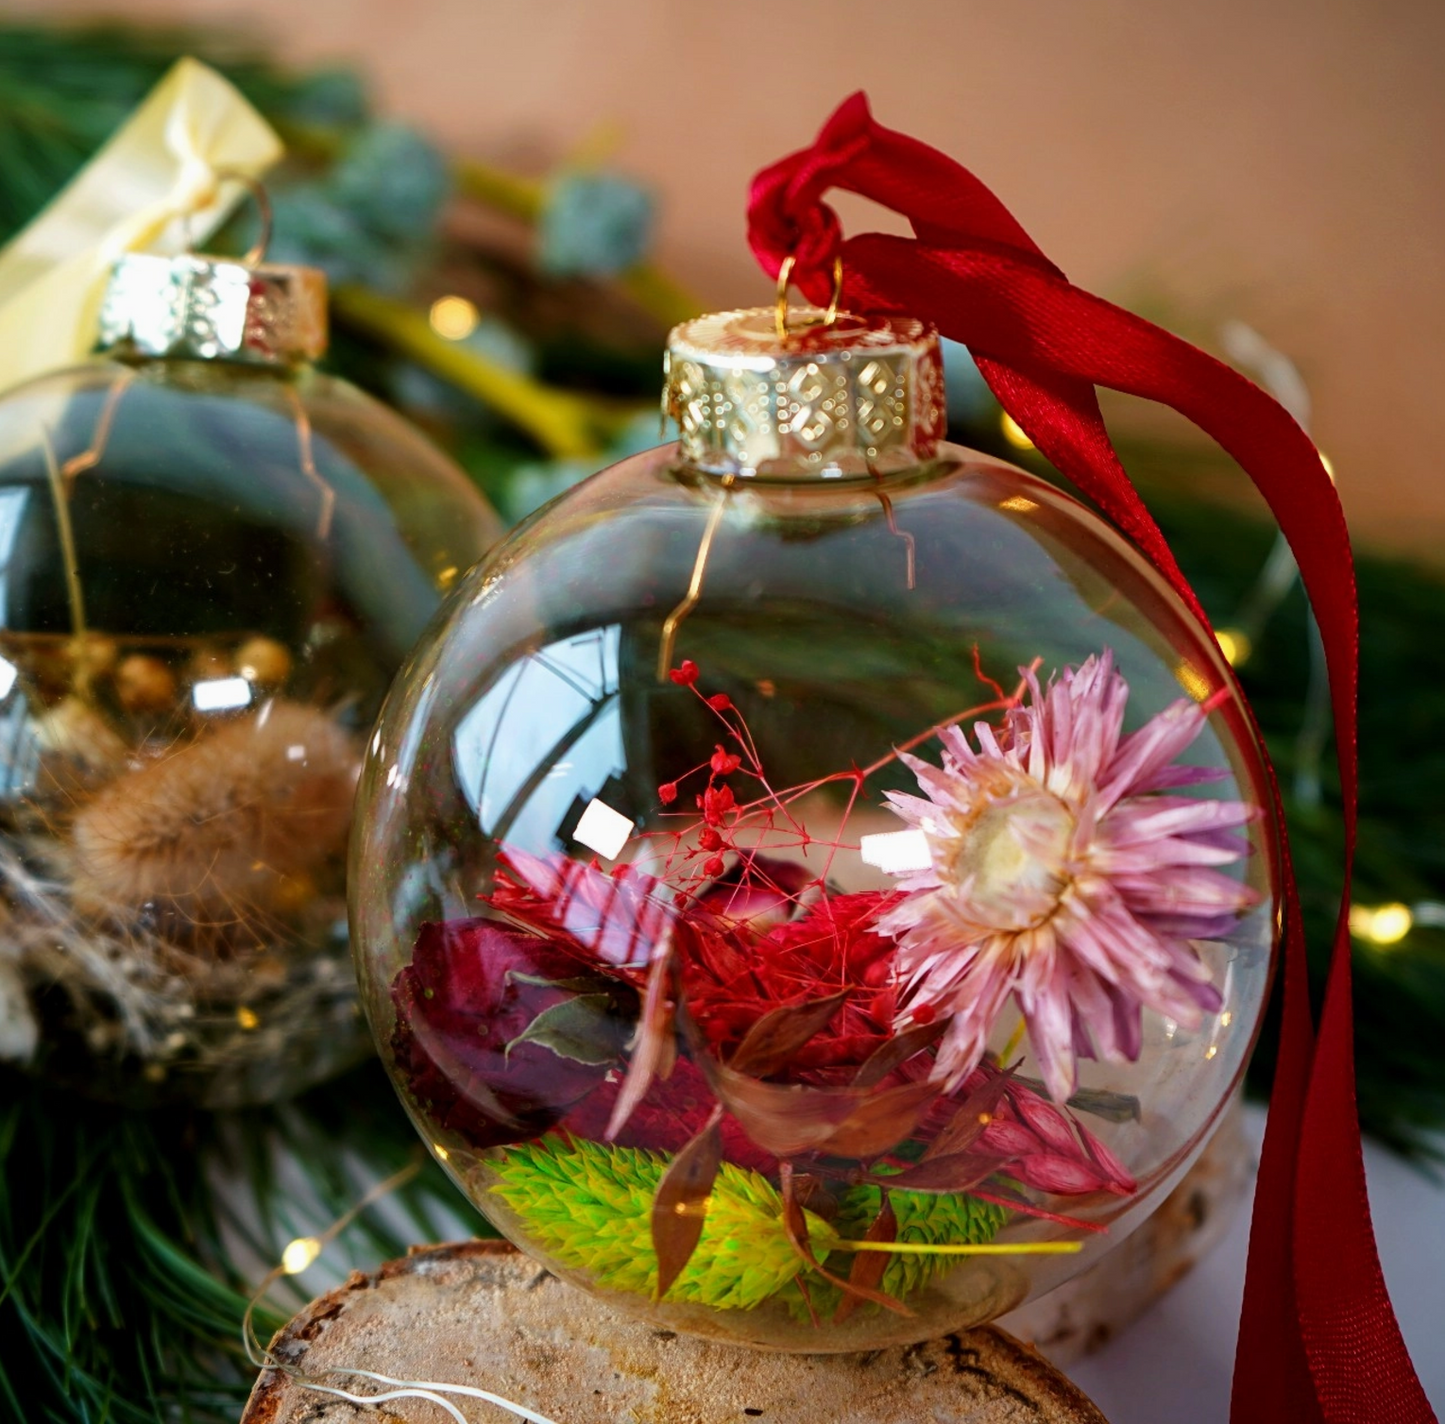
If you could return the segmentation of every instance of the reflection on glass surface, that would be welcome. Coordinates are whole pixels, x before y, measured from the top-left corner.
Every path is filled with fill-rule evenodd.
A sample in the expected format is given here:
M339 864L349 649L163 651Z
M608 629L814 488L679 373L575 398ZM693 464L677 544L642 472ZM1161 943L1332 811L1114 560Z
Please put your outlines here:
M621 627L614 625L548 644L509 667L458 722L452 741L459 788L474 809L483 832L538 855L563 847L564 829L574 825L586 803L625 769L618 700L618 661Z

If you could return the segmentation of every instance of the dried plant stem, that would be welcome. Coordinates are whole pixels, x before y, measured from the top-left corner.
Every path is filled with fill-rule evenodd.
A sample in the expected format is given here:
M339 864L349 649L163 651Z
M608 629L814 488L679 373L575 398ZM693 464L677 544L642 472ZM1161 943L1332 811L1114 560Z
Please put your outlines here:
M929 1256L940 1255L1077 1254L1082 1248L1082 1243L1069 1241L1049 1241L1018 1243L955 1243L937 1244L913 1242L854 1240L840 1239L829 1243L829 1249L848 1252L880 1252Z
M68 498L76 476L98 465L108 444L120 401L137 374L133 369L126 368L119 373L107 392L98 417L91 443L85 450L65 461L60 468L65 492Z
M667 679L673 656L677 629L696 605L699 600L711 548L733 481L733 475L724 476L707 520L697 551L687 593L683 599L668 616L663 626L658 656L657 675L659 682Z
M466 197L522 222L535 223L540 217L546 202L546 185L475 160L459 160L452 169L458 190ZM704 307L695 297L653 263L642 262L619 276L618 283L639 305L665 327L671 327L699 313Z
M317 529L317 538L323 542L329 537L336 501L335 489L319 472L315 464L311 421L305 406L293 385L288 382L283 388L295 422L297 437L297 450L299 466L305 478L317 488L320 500Z
M85 610L69 508L66 482L59 466L50 432L43 424L40 428L40 438L55 515L62 556L73 636L78 642L84 638L86 630Z
M412 357L439 376L483 401L526 431L554 458L587 458L599 454L605 438L631 418L632 406L622 416L609 404L545 386L435 333L424 313L402 302L360 286L348 285L333 290L332 307L345 320Z

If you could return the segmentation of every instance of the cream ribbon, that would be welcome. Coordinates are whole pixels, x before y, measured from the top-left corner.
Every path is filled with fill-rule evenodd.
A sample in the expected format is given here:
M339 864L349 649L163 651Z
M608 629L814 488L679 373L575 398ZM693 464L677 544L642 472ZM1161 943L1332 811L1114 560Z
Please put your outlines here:
M0 252L0 390L85 357L93 344L99 307L113 262L124 252L138 250L177 252L213 233L246 192L238 178L256 179L281 157L284 148L274 131L228 80L193 58L179 59L124 124L43 211Z

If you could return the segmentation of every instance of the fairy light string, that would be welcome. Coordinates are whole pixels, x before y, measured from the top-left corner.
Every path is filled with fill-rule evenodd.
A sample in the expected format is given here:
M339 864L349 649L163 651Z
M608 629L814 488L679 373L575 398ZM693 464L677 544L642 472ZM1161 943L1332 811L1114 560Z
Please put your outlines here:
M268 1272L249 1299L242 1321L242 1342L249 1362L259 1370L270 1369L283 1374L297 1387L344 1400L363 1408L374 1408L403 1399L421 1400L435 1404L459 1424L468 1424L466 1417L447 1396L478 1400L496 1406L531 1424L554 1424L558 1422L505 1397L477 1387L427 1380L407 1380L358 1367L326 1366L322 1375L312 1374L279 1357L261 1344L255 1330L254 1315L274 1285L286 1276L295 1275L315 1262L327 1246L366 1209L414 1179L423 1167L419 1157L373 1186L350 1208L317 1235L296 1238L287 1245L278 1264ZM378 1393L359 1393L325 1381L329 1378L363 1380L389 1387Z

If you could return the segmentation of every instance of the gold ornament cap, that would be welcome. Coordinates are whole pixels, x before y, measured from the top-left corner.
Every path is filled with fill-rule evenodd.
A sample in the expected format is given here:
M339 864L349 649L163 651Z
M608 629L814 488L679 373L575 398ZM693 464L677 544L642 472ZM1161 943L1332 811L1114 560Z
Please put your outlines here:
M679 423L681 455L691 464L709 473L756 478L847 478L893 472L932 460L946 431L942 359L936 332L921 320L899 316L862 316L795 308L785 316L771 307L702 315L678 326L669 334L663 408Z
M100 309L96 350L115 355L287 365L315 360L327 346L327 294L325 274L314 268L286 265L253 265L232 259L194 254L171 256L131 253L116 261Z

